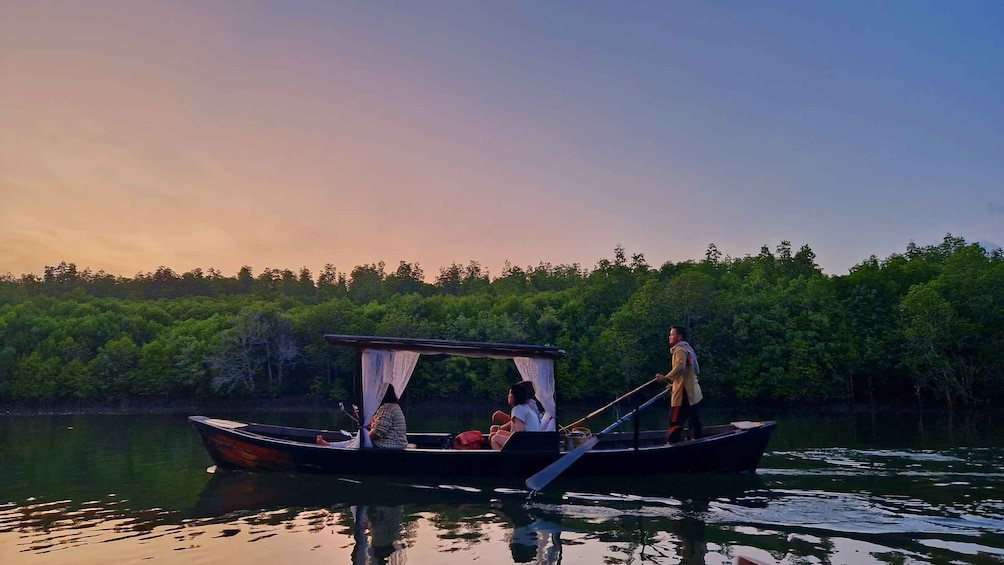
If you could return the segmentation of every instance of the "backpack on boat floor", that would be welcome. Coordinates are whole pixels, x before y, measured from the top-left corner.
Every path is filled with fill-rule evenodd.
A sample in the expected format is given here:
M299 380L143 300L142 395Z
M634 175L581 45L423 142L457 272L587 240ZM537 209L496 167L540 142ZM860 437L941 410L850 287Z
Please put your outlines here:
M462 449L467 450L482 449L484 441L484 437L481 431L477 430L471 430L457 434L453 441L453 445L454 449Z

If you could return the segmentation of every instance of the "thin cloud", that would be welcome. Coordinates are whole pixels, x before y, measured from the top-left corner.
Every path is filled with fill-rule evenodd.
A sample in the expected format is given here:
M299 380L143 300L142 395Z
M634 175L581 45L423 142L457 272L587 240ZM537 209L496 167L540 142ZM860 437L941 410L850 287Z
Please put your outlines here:
M1004 215L1004 206L993 202L988 202L987 207L991 214L996 215Z

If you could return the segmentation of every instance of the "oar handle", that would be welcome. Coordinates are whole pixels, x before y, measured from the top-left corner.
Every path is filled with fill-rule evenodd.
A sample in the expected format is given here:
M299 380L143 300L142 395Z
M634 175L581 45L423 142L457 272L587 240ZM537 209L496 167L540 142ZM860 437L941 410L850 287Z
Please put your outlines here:
M341 412L350 418L353 422L357 424L357 427L360 423L358 417L351 414L345 409L344 403L340 402L339 405ZM357 408L354 404L353 407L356 411L356 414L358 414Z
M561 432L572 429L585 423L590 419L595 417L607 410L617 403L622 401L652 384L656 382L658 378L653 378L653 379L620 397L605 406L598 409L577 421L565 426L559 426Z
M647 401L637 408L626 414L620 418L615 422L597 434L595 434L596 438L602 436L615 429L625 422L629 420L638 413L662 398L671 390L667 387L658 394Z

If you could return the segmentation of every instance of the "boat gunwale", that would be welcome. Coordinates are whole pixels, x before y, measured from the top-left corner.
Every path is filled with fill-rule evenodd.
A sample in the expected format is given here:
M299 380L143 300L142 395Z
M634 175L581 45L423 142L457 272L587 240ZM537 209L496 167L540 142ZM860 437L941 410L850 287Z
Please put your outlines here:
M271 443L302 448L302 447L350 452L369 451L376 448L362 449L355 447L336 447L272 436L247 430L251 426L261 426L275 429L277 434L285 430L309 432L306 436L315 433L332 433L336 431L307 428L302 428L245 422L237 422L245 425L239 428L233 428L216 425L211 422L218 419L205 416L189 416L189 421L198 422L220 432ZM691 446L695 447L737 436L772 428L776 425L776 421L759 421L756 426L747 428L736 428L685 442L623 447L602 447L602 440L591 453L610 454L628 452L685 448ZM409 447L405 449L386 450L397 452L424 452L471 454L476 453L491 454L500 452L492 449L463 450L443 448ZM444 438L451 434L438 432L418 432L410 435L440 435ZM624 441L619 438L608 438L608 441ZM653 429L644 431L652 434ZM626 431L623 435L632 435ZM568 451L559 451L560 454Z

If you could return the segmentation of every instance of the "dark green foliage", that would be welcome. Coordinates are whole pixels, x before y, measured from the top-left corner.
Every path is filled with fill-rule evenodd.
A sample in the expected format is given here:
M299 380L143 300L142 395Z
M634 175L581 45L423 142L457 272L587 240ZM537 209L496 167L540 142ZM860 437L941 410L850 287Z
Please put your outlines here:
M331 347L322 339L325 333L422 337L476 341L552 344L567 351L556 367L560 398L611 398L668 369L668 326L686 325L701 362L701 384L712 401L770 401L812 403L841 401L937 403L947 407L999 402L1004 394L1004 258L948 234L941 244L924 248L911 243L904 254L865 260L844 276L824 276L807 245L794 252L789 241L739 259L724 257L712 243L702 260L650 267L639 253L630 257L621 246L589 272L578 265L506 266L500 276L492 280L476 261L444 267L429 285L419 265L402 261L389 275L383 262L354 267L347 276L328 263L314 281L309 269L265 269L256 276L247 265L231 278L214 269L178 274L165 267L128 279L63 263L45 269L44 275L0 276L0 400L110 400L141 397L180 398L243 395L307 394L348 401L358 397L356 352ZM501 398L518 375L513 365L475 359L433 358L420 363L406 395L416 398Z

